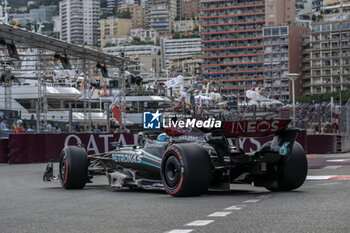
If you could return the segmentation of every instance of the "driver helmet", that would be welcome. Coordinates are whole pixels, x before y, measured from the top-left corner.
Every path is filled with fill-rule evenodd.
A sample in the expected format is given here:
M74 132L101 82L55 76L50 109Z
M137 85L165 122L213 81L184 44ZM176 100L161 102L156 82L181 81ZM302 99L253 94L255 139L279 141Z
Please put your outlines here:
M165 133L163 133L159 135L158 136L156 140L156 141L160 142L164 142L168 141L170 137Z
M23 124L23 121L21 120L17 120L16 124L17 122L17 126L19 126Z

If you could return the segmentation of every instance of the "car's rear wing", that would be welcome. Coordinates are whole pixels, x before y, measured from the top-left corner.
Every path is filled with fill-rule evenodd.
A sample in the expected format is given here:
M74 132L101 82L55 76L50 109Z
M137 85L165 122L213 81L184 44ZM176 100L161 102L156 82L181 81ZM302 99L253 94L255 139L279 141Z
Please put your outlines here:
M227 138L252 137L258 137L273 136L273 139L269 149L269 151L273 151L277 152L281 155L287 155L291 152L299 130L292 128L287 128L291 120L281 120L271 119L269 120L257 120L235 121L230 121L224 122L222 128L217 130L213 134L223 135Z
M275 135L287 129L288 126L291 120L277 120L272 119L268 120L253 120L233 121L229 121L223 122L222 128L215 131L219 132L228 138L233 137L263 137L271 135Z
M222 135L228 138L237 137L263 137L271 135L275 135L287 129L289 124L292 120L280 120L271 119L267 120L254 120L232 121L226 121L222 123L220 128L215 128L207 129L209 128L178 127L174 127L164 128L164 132L171 136L189 135L196 136L201 135L205 133L211 132L215 135Z
M181 127L166 128L164 129L167 134L171 136L191 135L192 136L205 135L205 133L211 132L213 136L224 136L226 143L228 138L237 138L256 137L260 137L273 136L270 150L278 152L282 155L286 155L290 153L297 135L298 129L288 128L288 126L291 120L282 120L270 119L268 120L253 120L233 121L229 121L223 122L221 128L204 129L206 128L179 128Z

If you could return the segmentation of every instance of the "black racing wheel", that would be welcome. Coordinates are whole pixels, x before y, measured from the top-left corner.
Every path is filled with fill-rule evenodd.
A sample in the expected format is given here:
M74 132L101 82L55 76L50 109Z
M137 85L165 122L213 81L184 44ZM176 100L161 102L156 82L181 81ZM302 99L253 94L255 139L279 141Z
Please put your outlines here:
M161 167L161 175L163 184L165 189L170 195L178 197L187 196L198 196L204 193L208 190L210 184L212 169L209 153L202 147L195 144L175 144L168 148L163 157Z
M280 161L276 166L277 170L277 185L265 188L271 191L288 191L293 190L298 188L305 182L308 170L307 158L305 152L302 147L298 142L295 142L292 151L288 157L283 157Z
M88 160L87 153L84 147L78 146L69 146L64 148L62 152L59 167L59 176L61 183L62 187L66 189L81 189L85 187L87 181L88 171Z

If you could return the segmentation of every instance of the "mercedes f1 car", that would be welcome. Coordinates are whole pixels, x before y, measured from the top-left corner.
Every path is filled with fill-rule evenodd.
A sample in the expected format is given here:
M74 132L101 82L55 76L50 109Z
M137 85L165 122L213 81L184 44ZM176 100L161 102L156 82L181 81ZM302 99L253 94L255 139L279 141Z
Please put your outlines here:
M136 188L149 189L165 189L168 194L178 197L183 196L199 196L210 189L221 190L229 190L232 183L247 183L267 188L272 191L287 191L299 188L305 181L308 167L305 153L300 144L295 141L298 130L288 128L289 120L249 120L245 121L224 122L223 127L219 129L213 129L207 132L194 128L168 129L155 140L146 132L139 133L139 146L125 146L115 145L115 150L99 154L88 155L83 145L69 146L63 149L59 165L59 179L64 189L81 189L97 175L106 175L111 186L118 189L126 187L132 189ZM273 140L263 145L260 150L253 153L246 153L232 142L231 138L248 137L259 137L273 135Z

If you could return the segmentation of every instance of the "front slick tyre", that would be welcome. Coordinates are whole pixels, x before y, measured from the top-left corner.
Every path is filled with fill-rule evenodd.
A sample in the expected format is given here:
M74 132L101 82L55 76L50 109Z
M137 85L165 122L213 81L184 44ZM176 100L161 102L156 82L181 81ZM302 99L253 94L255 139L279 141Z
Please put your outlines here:
M167 193L175 197L198 196L204 193L208 190L210 184L212 169L209 153L202 147L195 144L178 144L170 147L165 153L162 160L161 171L162 182Z
M307 160L305 152L302 147L298 142L295 142L292 150L291 154L287 157L282 158L280 162L277 165L277 187L267 187L268 190L273 191L288 191L293 190L298 188L305 182L307 174L308 168Z
M62 187L66 189L81 189L85 187L87 179L88 162L87 153L84 147L78 146L69 146L64 148L61 154L59 169L59 176L61 183Z

